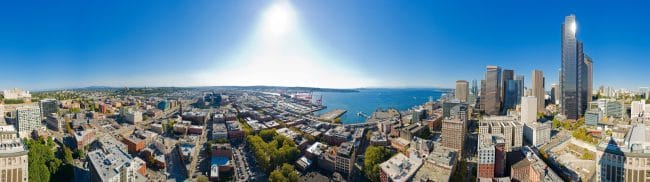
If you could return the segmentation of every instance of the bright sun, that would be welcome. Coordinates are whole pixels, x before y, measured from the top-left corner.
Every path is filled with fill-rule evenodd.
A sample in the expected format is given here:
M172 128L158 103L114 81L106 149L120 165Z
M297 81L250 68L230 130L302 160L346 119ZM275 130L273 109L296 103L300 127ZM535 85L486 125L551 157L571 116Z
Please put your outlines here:
M264 12L263 17L263 23L262 27L267 34L268 32L270 36L277 36L282 35L293 29L295 24L295 12L290 4L286 1L281 1L276 3Z
M207 74L198 76L213 84L222 85L267 85L290 86L337 87L349 88L369 85L370 80L364 79L360 72L351 63L347 63L337 55L328 52L311 39L301 25L300 20L300 14L288 0L275 0L270 6L261 12L258 26L241 48L219 65L217 70ZM216 72L216 76L210 76Z

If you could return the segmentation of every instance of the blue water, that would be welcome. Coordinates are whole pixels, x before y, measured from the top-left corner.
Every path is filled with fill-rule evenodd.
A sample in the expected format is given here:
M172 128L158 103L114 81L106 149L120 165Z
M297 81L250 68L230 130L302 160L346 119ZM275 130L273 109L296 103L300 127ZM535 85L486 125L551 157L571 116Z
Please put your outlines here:
M362 89L357 92L344 93L342 92L320 92L314 93L314 99L318 99L322 94L322 102L327 108L315 113L318 115L328 112L335 109L344 109L348 111L341 117L343 123L346 124L363 123L366 119L357 115L358 112L362 112L368 115L370 115L379 108L385 109L390 108L394 108L402 111L427 102L430 95L435 102L443 93L443 91L438 89Z

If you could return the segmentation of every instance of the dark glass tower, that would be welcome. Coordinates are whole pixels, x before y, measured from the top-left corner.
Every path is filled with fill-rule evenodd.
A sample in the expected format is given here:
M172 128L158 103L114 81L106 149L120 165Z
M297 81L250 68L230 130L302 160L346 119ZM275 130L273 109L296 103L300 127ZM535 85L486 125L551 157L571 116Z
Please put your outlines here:
M499 115L501 110L501 94L503 85L502 84L502 75L501 68L497 66L488 66L485 75L485 96L481 96L481 101L484 102L484 110L486 114L491 115Z
M577 119L585 113L588 101L590 80L588 72L591 71L588 66L590 66L585 62L583 50L583 43L576 39L577 26L574 14L567 16L566 15L564 23L562 26L562 61L560 78L561 94L560 96L562 112L569 119Z

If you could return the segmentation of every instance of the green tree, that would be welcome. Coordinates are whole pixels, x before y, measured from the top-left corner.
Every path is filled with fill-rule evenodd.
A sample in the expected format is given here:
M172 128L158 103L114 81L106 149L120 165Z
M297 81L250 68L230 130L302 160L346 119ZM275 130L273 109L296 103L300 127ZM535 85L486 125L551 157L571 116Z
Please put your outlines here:
M75 150L75 157L76 155L78 159L81 159L85 157L85 153L83 149L79 149L79 148Z
M289 180L283 175L281 171L277 170L275 170L271 172L269 178L269 182L285 182Z
M197 182L208 182L209 180L209 178L207 176L201 175L197 177Z
M273 140L277 133L274 130L270 129L267 129L260 131L259 136L262 137L263 140L267 142Z
M46 182L50 181L51 176L58 171L62 163L61 161L55 157L53 148L47 145L43 138L38 140L27 140L26 143L29 151L28 153L29 177L29 181L33 181Z
M63 150L64 162L67 164L73 164L74 160L73 157L72 152L67 146L63 146Z
M379 164L389 159L391 155L391 152L387 149L383 147L379 146L370 146L366 149L363 170L363 171L366 175L371 181L379 181L379 179L380 169Z
M281 182L298 182L299 180L299 176L292 165L285 163L281 167L272 171L269 177L269 181L274 182L274 181Z

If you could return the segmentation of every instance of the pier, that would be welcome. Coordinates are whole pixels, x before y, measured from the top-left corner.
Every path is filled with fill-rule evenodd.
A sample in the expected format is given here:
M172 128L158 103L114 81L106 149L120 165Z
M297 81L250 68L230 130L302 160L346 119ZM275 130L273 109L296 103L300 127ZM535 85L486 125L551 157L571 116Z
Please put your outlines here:
M347 110L341 109L336 109L321 115L319 118L320 118L320 120L328 121L332 121L341 116L347 112Z

